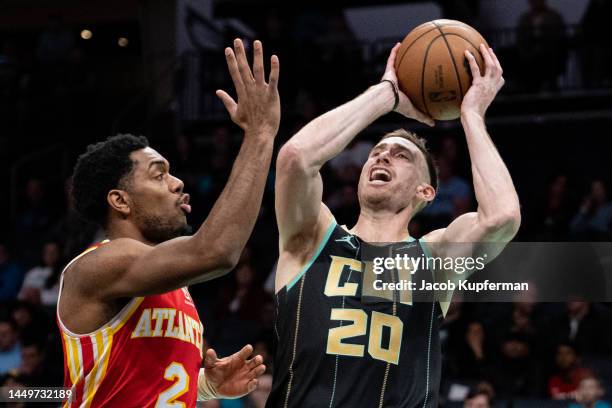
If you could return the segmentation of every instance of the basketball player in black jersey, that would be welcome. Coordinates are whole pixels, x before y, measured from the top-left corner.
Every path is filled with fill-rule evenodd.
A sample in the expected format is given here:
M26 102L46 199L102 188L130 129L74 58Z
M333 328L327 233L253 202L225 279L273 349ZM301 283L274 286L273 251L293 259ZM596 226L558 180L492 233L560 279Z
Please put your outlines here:
M405 131L397 131L383 137L372 150L362 170L358 187L360 214L357 223L350 229L338 226L332 214L322 202L321 167L345 148L359 132L379 117L392 110L433 126L433 120L415 109L408 97L399 91L399 102L394 110L397 79L393 64L399 43L390 53L382 82L369 88L361 95L312 121L291 138L280 151L277 162L276 211L280 236L280 254L276 276L276 342L273 389L267 407L436 407L441 368L438 334L443 308L436 300L414 302L400 299L387 302L366 302L362 296L362 253L370 242L404 242L398 249L415 258L424 254L443 257L471 254L450 253L442 243L465 242L496 242L498 250L515 236L520 223L519 201L509 173L487 132L484 121L485 112L504 83L501 67L492 49L480 47L485 63L485 72L481 74L473 56L465 51L474 80L462 103L461 118L471 159L475 194L478 202L478 211L458 216L448 227L430 232L419 240L410 239L407 227L412 217L436 196L437 179L431 158L420 139ZM412 279L432 281L432 271L417 270ZM491 260L499 252L488 255Z

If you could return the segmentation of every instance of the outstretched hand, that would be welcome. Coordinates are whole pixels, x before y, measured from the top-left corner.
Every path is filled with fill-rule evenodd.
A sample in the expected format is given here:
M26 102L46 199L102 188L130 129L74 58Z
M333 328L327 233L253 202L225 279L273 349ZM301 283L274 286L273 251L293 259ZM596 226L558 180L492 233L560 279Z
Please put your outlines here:
M482 75L474 56L470 51L466 50L465 55L468 61L473 78L471 87L465 95L462 102L461 109L462 113L474 112L483 118L487 109L490 105L497 94L504 84L503 70L492 48L488 48L481 44L480 51L483 57L485 67L485 71Z
M417 109L406 95L398 88L398 80L395 68L395 61L397 53L400 47L401 43L397 43L393 48L390 53L385 70L385 71L381 80L389 80L394 83L399 92L399 103L395 110L397 112L407 117L426 124L433 127L435 124L434 120L429 116Z
M239 351L230 356L219 359L213 349L207 349L204 364L206 381L214 388L219 397L238 398L249 393L257 388L258 382L258 378L264 373L266 368L263 364L263 357L258 355L250 359L249 358L254 349L251 345L247 345Z
M271 69L268 83L265 79L262 42L256 40L253 44L254 54L252 71L249 66L242 40L234 39L234 49L227 47L225 53L227 64L237 95L237 102L226 92L218 89L215 94L220 98L230 115L232 121L242 128L246 134L269 135L275 136L278 130L280 121L280 99L278 91L279 61L276 55L271 56Z

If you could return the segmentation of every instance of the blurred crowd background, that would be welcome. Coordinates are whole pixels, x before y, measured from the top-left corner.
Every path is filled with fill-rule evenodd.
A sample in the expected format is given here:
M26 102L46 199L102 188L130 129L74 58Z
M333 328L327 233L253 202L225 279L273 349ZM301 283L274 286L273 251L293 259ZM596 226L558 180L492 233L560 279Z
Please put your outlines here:
M61 345L54 315L58 294L58 280L64 264L103 236L101 230L80 218L70 205L70 176L75 160L88 144L116 133L144 134L171 163L171 171L184 181L194 207L189 222L196 227L203 221L226 182L242 136L215 99L214 89L232 90L222 50L236 37L262 40L265 52L280 55L283 120L276 144L277 149L303 125L325 111L353 97L380 79L391 46L410 30L368 39L358 32L359 16L379 2L355 1L285 8L280 2L215 1L202 10L189 1L93 1L87 6L70 1L51 3L33 0L25 2L8 1L0 6L0 179L5 187L0 202L0 385L61 385L63 380ZM607 0L555 1L536 0L508 2L521 9L516 18L492 22L491 0L429 1L425 2L386 2L386 8L409 6L421 12L419 23L439 17L459 19L480 30L499 56L507 83L488 114L488 128L513 176L521 200L523 221L517 241L610 241L612 237L612 202L609 195L612 110L612 51L606 26L612 18L612 2ZM442 330L444 358L441 404L446 407L533 406L610 407L602 401L612 394L612 304L569 299L566 303L519 302L491 304L454 302ZM274 269L278 249L273 197L274 171L272 167L257 226L237 268L226 277L190 288L204 325L206 343L225 356L250 342L265 357L268 370L257 392L242 400L207 403L207 407L262 407L271 385ZM476 207L464 134L457 122L439 123L431 130L392 113L373 124L323 170L324 199L340 223L353 225L359 213L356 190L360 169L373 143L385 132L404 126L427 139L441 173L436 201L410 223L410 234L416 238ZM386 24L384 16L368 22L376 27ZM566 22L575 9L581 14Z

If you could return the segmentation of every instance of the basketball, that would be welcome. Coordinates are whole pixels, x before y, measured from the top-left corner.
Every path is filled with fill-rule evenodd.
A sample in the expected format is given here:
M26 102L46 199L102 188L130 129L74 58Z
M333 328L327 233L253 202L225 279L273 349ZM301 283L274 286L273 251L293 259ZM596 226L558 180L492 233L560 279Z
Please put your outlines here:
M471 85L472 79L468 62L464 55L466 49L473 53L482 74L484 70L484 62L479 50L479 44L488 45L484 38L472 27L459 21L444 19L440 19L421 24L409 33L402 42L396 57L395 66L400 89L408 96L416 108L429 115L436 120L451 120L460 117L460 108L463 97Z

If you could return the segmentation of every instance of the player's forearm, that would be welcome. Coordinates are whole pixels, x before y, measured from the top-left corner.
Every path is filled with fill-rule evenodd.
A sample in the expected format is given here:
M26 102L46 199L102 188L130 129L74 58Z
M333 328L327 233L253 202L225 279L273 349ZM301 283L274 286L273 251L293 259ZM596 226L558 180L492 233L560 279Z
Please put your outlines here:
M258 215L269 170L273 148L273 139L272 135L261 136L245 135L245 139L235 161L227 183L225 187L202 226L193 237L195 243L201 251L209 251L214 249L223 262L227 263L230 269L235 265L252 231Z
M520 210L518 197L512 179L506 166L499 154L486 129L483 117L473 112L462 112L461 121L465 132L470 156L475 195L478 203L478 220L487 228L507 231L508 235L514 235L520 224Z
M309 167L314 167L318 170L323 164L337 155L353 140L355 136L371 123L381 116L391 111L394 103L394 93L389 83L380 83L369 88L363 93L354 99L320 116L309 123L290 139L288 143L300 151L304 164Z

